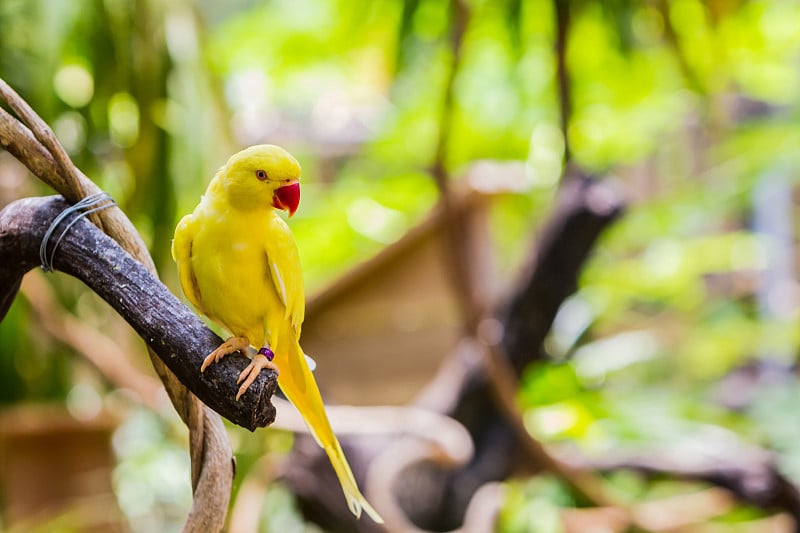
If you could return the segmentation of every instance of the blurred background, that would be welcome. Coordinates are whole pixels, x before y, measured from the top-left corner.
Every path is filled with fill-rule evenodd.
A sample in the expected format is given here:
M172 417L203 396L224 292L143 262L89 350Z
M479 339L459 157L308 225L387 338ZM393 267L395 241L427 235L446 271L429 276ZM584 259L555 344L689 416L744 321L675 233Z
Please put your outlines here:
M531 437L577 458L605 490L666 531L796 531L800 469L797 361L800 340L795 207L800 149L800 4L787 0L378 0L171 1L141 0L3 0L0 4L0 74L49 123L80 169L114 197L147 242L163 281L182 298L169 249L175 223L195 206L213 173L240 147L266 142L284 145L303 165L302 204L290 223L300 248L310 303L303 344L319 365L316 373L325 397L334 404L405 405L419 398L465 333L438 198L446 190L469 223L474 275L489 310L503 311L563 190L564 162L599 181L627 204L624 214L603 232L580 271L577 290L562 303L544 342L544 356L526 366L513 393ZM0 530L177 532L191 504L187 432L165 399L139 339L101 300L73 278L31 271L0 330ZM292 433L268 429L252 433L228 425L238 462L233 501L257 510L249 526L259 531L324 531L304 518L290 488L269 474L294 445ZM623 531L612 521L579 513L588 506L558 475L538 473L503 479L498 532ZM714 487L726 485L709 474L725 457L738 466L759 465L777 477L752 481L789 494L783 508ZM0 206L24 196L52 194L6 152L0 152Z

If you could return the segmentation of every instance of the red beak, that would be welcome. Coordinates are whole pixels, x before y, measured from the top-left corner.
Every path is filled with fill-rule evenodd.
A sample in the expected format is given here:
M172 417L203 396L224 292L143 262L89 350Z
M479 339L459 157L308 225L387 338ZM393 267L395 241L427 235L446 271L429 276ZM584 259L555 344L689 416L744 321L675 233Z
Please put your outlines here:
M300 198L300 188L298 180L291 183L280 187L275 190L273 195L272 206L279 209L288 211L290 218L295 212L299 206Z

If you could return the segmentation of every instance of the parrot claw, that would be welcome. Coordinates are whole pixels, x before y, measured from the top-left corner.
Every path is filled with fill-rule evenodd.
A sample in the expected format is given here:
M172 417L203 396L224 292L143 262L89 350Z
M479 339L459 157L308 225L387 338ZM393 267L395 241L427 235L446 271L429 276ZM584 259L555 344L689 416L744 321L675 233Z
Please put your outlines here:
M236 384L242 383L235 399L238 401L240 397L244 394L257 377L261 371L266 368L273 370L279 374L279 370L276 364L271 361L262 353L256 353L253 357L250 363L240 374Z
M222 344L210 354L206 357L201 366L201 373L205 371L212 363L217 363L225 356L240 350L243 350L249 347L250 343L248 339L244 337L230 337Z

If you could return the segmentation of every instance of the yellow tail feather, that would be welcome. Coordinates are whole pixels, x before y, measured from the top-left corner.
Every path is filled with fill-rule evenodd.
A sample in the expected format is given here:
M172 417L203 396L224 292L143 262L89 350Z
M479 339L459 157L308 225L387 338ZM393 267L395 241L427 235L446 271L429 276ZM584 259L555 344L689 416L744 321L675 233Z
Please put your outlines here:
M360 518L362 510L376 523L383 523L383 519L369 503L359 490L352 472L341 447L334 436L334 441L333 446L323 447L335 471L344 492L350 510L355 516Z
M327 455L340 483L350 510L359 519L363 510L375 523L383 523L383 519L360 492L353 474L341 447L331 427L325 411L319 390L308 366L303 353L293 334L282 336L291 340L290 346L277 346L275 361L280 369L278 384L291 403L296 407L304 419L317 443L321 446Z

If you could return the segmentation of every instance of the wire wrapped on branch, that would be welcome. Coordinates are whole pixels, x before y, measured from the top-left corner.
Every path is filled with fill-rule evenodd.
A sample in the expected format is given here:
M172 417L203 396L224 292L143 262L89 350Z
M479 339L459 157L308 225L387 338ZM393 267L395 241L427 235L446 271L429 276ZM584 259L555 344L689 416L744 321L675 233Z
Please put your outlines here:
M148 351L151 361L180 417L188 427L192 470L193 504L182 531L215 532L223 529L228 508L234 471L231 447L221 418L189 391L152 349ZM49 127L33 110L4 80L0 79L0 99L15 113L19 120L0 107L0 145L26 166L33 174L52 187L73 205L87 196L101 192L97 186L75 167ZM112 208L90 214L90 220L116 241L152 274L156 275L155 267L146 247L130 221L120 209ZM16 292L16 286L0 297L0 307L6 308Z
M210 330L160 282L117 244L86 220L78 220L64 236L51 265L56 269L78 278L113 307L136 331L180 380L207 405L233 422L251 430L271 424L275 417L275 409L269 401L276 388L276 374L270 371L262 372L240 401L234 401L238 387L235 379L250 360L236 352L202 374L199 369L205 356L223 341ZM52 221L68 204L60 197L18 199L0 212L0 319L4 315L23 275L39 263L39 244Z

